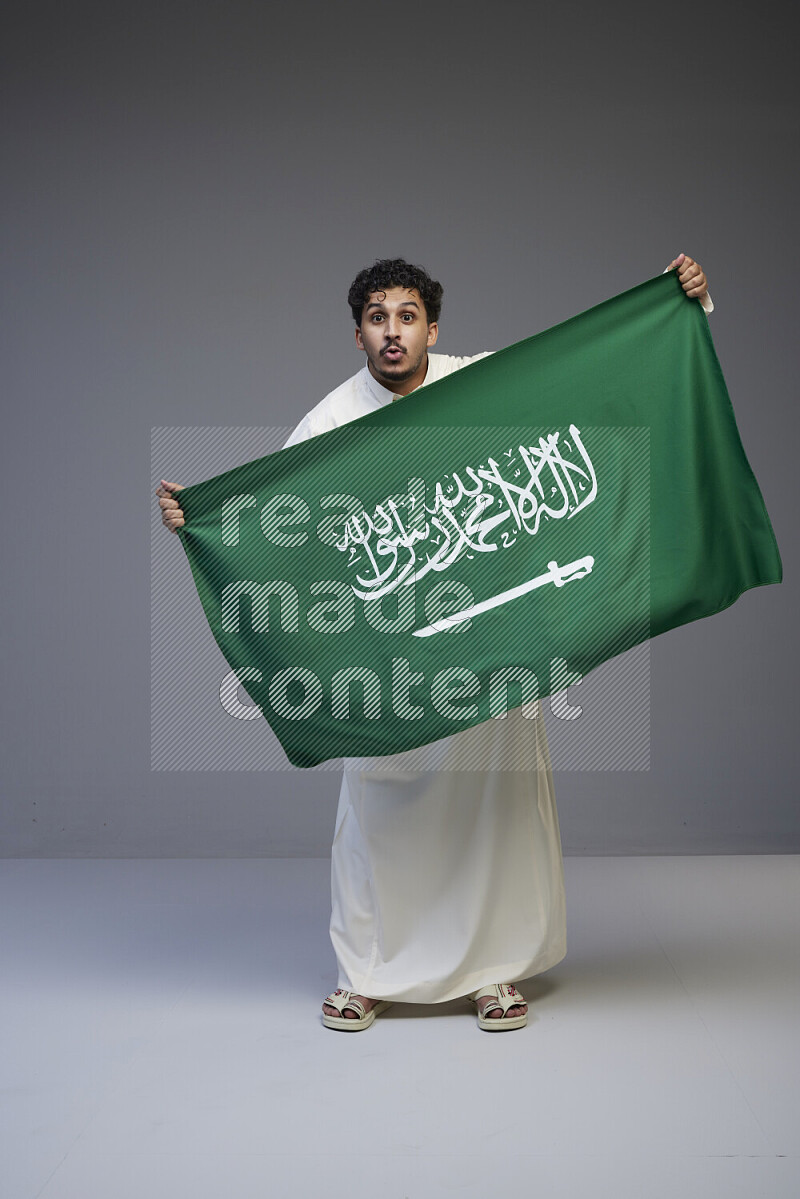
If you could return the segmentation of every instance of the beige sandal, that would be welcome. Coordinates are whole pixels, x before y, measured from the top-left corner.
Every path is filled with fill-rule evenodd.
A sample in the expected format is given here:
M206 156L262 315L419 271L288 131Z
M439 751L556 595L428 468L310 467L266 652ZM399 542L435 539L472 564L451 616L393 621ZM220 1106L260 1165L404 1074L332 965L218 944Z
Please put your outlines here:
M361 1000L354 997L355 993L348 990L338 989L323 1001L329 1005L336 1007L340 1013L340 1017L333 1017L323 1011L322 1016L323 1025L329 1028L347 1031L359 1031L368 1028L374 1021L376 1017L391 1006L391 1001L379 1001L367 1012ZM347 1018L343 1015L345 1007L357 1013L358 1018L354 1019Z
M528 1015L527 1010L522 1016L510 1017L506 1015L509 1007L526 1004L525 999L513 984L491 984L478 989L468 997L478 1011L478 1026L485 1031L506 1031L522 1027L527 1024ZM485 996L491 996L492 1000L485 1006L482 1015L476 1001ZM498 1018L487 1018L487 1013L499 1009L504 1014Z

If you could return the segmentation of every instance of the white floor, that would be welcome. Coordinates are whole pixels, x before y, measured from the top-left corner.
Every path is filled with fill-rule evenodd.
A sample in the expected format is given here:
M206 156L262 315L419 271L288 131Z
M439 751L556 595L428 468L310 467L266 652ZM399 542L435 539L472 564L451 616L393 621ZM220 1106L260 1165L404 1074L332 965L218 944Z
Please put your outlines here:
M514 1196L668 1199L795 1197L800 1194L800 858L786 857L571 858L566 861L569 943L566 961L522 988L532 1003L528 1028L503 1035L481 1033L464 1001L433 1008L396 1005L363 1034L333 1033L319 1024L319 1002L335 980L327 936L328 862L318 860L5 861L0 867L3 1056L0 1074L0 1194L7 1199L270 1199L369 1195L381 1199Z

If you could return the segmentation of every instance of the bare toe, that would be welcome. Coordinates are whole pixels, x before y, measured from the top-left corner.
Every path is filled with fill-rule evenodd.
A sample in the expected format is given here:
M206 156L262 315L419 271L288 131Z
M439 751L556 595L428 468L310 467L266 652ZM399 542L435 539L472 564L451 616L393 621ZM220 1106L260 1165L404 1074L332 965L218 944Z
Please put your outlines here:
M480 1005L480 1012L481 1016L487 1019L493 1019L514 1018L525 1015L527 1008L526 1004L521 1005L517 1004L510 1007L505 1015L500 1008L493 1009L487 1013L485 1009L488 1005L491 997L487 997Z
M323 1002L322 1009L325 1014L338 1018L342 1018L350 1020L357 1020L361 1018L359 1012L346 1005L341 1013L336 1007ZM360 995L354 995L353 999L360 1000L367 1012L374 1006L377 1001Z

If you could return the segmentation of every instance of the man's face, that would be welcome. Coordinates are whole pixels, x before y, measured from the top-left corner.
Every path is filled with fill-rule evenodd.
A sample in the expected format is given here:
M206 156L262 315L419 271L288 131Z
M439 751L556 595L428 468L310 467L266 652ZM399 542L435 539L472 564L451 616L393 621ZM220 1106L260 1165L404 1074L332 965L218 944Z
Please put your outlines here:
M361 327L356 329L356 344L366 353L369 370L382 385L398 394L406 394L424 381L427 365L427 349L435 344L438 334L438 326L435 322L429 324L423 300L417 290L396 287L370 294L364 306Z

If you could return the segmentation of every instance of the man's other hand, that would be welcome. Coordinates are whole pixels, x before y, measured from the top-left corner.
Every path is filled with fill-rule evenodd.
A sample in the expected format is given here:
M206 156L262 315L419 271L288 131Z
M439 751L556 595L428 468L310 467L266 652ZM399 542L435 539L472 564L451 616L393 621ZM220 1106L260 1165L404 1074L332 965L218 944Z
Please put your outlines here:
M666 269L678 271L678 277L685 293L690 297L702 300L708 293L708 283L701 266L689 256L681 253L672 261Z
M173 493L184 489L182 485L171 483L162 479L161 484L156 490L155 494L158 498L162 516L162 522L169 531L177 533L178 528L184 525L184 514L177 501L173 497Z

